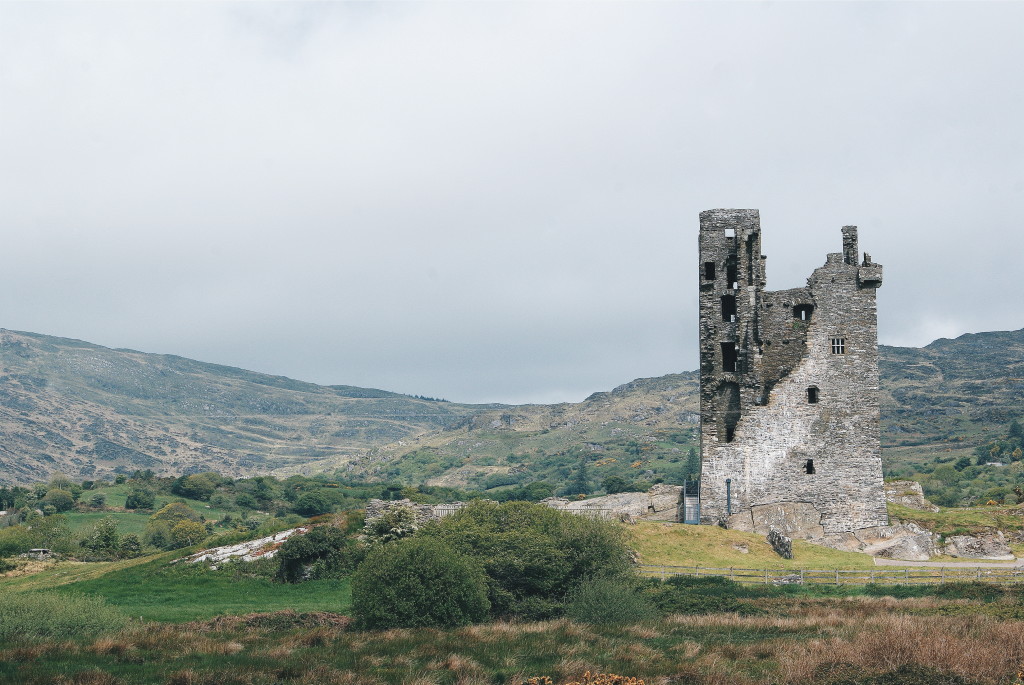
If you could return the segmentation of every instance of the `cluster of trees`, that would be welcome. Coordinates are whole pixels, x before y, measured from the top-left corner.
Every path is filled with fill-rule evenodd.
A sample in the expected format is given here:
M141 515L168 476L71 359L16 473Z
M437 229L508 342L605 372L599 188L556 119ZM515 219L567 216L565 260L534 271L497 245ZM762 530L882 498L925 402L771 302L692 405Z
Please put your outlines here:
M992 502L1011 505L1024 502L1024 461L1021 457L1024 449L1024 430L1019 421L1014 420L1008 425L1005 437L987 443L974 449L974 456L951 456L938 455L929 463L914 465L903 465L888 469L887 476L892 477L906 477L920 482L927 497L935 504L950 507L978 505Z
M279 549L278 581L293 582L352 574L353 610L360 624L367 628L461 625L493 618L543 619L564 614L575 590L595 577L612 577L629 584L630 559L621 527L608 522L581 517L533 503L476 501L450 516L418 526L411 509L398 507L358 528L358 518L348 517L345 527L319 526L306 535L292 537Z
M1024 428L1017 420L1013 420L1010 424L1005 438L977 447L975 451L976 461L978 465L995 462L1019 462L1024 456Z

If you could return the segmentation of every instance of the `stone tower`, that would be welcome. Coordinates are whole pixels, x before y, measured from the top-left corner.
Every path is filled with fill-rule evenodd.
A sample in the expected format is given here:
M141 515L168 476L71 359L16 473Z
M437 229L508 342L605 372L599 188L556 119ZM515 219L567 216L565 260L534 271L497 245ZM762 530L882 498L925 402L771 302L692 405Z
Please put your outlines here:
M842 227L843 252L828 254L825 265L815 270L804 288L765 292L765 257L762 253L758 210L717 209L701 212L699 241L701 460L701 522L726 522L729 527L766 533L771 526L793 536L812 537L887 524L881 465L877 333L875 291L882 283L882 270L866 253L859 263L856 226Z

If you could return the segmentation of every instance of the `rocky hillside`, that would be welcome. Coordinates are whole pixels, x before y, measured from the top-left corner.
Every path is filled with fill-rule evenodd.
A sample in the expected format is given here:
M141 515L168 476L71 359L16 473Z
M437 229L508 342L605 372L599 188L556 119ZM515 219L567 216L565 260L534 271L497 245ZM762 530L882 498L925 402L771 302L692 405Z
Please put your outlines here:
M170 356L111 349L79 341L0 329L0 483L36 481L57 470L75 478L91 478L149 468L161 474L213 469L229 475L249 475L299 467L322 460L343 464L377 446L465 422L483 408L444 402L428 401L384 391L345 386L328 387Z
M941 455L946 462L971 453L976 446L1004 433L1011 420L1024 416L1024 329L1016 331L966 334L955 339L940 339L922 348L881 347L881 366L883 436L883 454L890 467L899 463L920 464Z
M79 479L147 468L166 473L212 469L231 475L335 471L346 476L497 488L544 479L560 485L575 479L597 484L610 474L634 481L680 481L689 470L687 457L698 438L697 373L691 372L633 381L608 392L596 393L582 402L551 405L465 405L424 400L384 391L344 386L322 386L174 357L111 349L79 341L0 330L0 483L38 480L57 470ZM924 462L939 454L956 457L1004 431L1011 417L1024 415L1024 331L969 334L953 340L939 340L923 348L881 347L883 450L887 465Z

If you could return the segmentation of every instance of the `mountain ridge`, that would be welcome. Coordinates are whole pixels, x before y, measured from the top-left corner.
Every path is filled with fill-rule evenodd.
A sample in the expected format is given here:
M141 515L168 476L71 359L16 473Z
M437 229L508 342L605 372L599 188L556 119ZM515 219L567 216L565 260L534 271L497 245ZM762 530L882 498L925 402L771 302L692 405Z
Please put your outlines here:
M109 348L84 341L0 328L0 483L39 480L56 470L76 478L99 478L146 468L169 474L213 469L232 476L324 472L345 476L480 487L500 482L499 487L543 479L563 481L590 462L593 479L616 475L637 480L685 478L689 450L698 443L697 371L631 380L607 391L594 392L581 402L544 405L466 404L418 398L384 390L345 385L323 385L170 355ZM969 333L954 339L941 338L921 348L880 346L884 451L887 463L914 463L938 451L964 455L1014 417L1021 417L1024 397L1024 331Z

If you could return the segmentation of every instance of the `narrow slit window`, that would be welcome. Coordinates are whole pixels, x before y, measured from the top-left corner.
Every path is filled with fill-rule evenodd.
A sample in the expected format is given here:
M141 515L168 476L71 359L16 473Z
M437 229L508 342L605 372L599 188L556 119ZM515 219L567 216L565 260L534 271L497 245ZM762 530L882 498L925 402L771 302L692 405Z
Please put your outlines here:
M807 459L804 467L805 473L809 475L813 475L815 473L815 469L813 459Z
M715 278L716 266L715 262L704 262L704 276L705 280L714 280Z
M726 278L727 288L736 289L738 279L736 258L735 255L731 255L727 258L726 265Z
M723 371L728 372L735 372L737 365L737 352L735 343L729 342L720 343L723 363Z
M725 322L736 322L737 306L736 297L732 295L726 295L721 297L721 304L722 320Z
M831 350L832 354L845 354L845 338L831 338Z
M807 400L809 404L814 404L818 403L819 397L819 390L816 386L812 386L807 388Z

